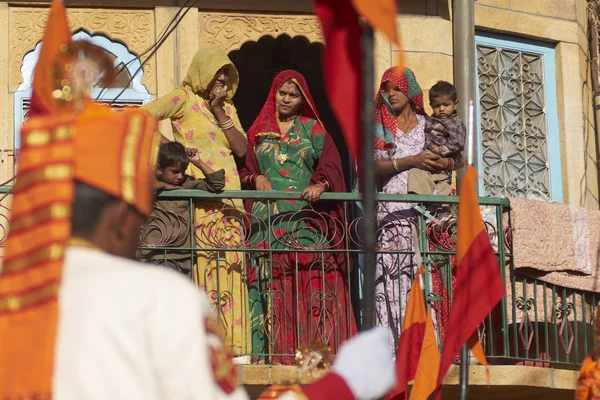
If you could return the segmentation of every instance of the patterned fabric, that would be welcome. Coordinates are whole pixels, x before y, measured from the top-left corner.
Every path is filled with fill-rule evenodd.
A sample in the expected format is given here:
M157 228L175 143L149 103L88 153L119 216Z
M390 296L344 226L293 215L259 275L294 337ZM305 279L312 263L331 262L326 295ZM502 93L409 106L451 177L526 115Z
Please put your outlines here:
M155 119L142 110L112 111L106 107L94 104L77 89L79 75L67 75L60 83L66 96L59 101L53 97L54 75L41 73L35 74L34 85L39 102L36 116L31 116L21 131L22 143L11 211L11 229L6 241L4 263L0 277L0 399L51 398L58 313L58 294L62 279L65 253L71 233L71 217L75 180L85 183L128 203L144 216L150 215L152 204L151 181L158 148ZM70 41L60 44L55 41L56 35L64 37L67 23L62 2L54 0L37 71L66 71L81 59L75 57ZM50 49L49 44L60 47Z
M377 257L375 283L376 310L379 325L391 327L390 349L395 353L401 329L402 321L412 283L413 274L416 268L412 254L399 254L380 252ZM386 249L413 251L413 244L411 226L413 222L413 215L409 213L412 204L396 202L379 202L377 208L377 216L378 226L381 231L378 241L378 248ZM425 116L417 115L418 125L410 132L397 131L395 144L396 152L395 157L401 158L416 155L422 151L425 140L424 136ZM381 193L396 194L406 194L408 189L408 177L409 171L404 171L391 177L388 181L383 183ZM388 150L378 148L375 152L375 159L389 159Z
M225 112L232 120L237 130L244 135L235 107L231 101L238 85L238 72L224 51L214 46L202 46L196 54L181 87L151 103L143 107L161 119L171 118L175 140L185 146L198 149L200 157L214 170L225 169L225 190L241 190L238 170L228 141L211 111L206 90L216 73L224 66L229 66L228 94L224 106ZM249 352L249 335L245 332L247 312L247 289L242 277L244 268L242 253L227 251L203 251L197 253L194 280L199 286L207 291L210 300L218 314L227 344L236 356ZM235 247L241 244L243 233L238 222L244 220L238 210L243 210L243 204L240 199L225 201L199 201L195 203L196 246L200 248ZM204 177L200 169L190 164L187 173L195 178Z
M584 361L578 378L575 399L578 400L595 400L600 399L600 367L597 360L590 356L588 356Z
M252 353L255 362L266 362L268 353L275 354L271 362L282 364L293 364L295 351L300 345L309 345L312 340L327 341L333 351L355 331L354 319L349 308L346 275L347 261L343 254L293 253L262 254L254 251L250 257L252 267L248 272L248 277L252 330ZM258 144L254 150L248 152L242 177L256 172L265 175L275 191L299 192L323 178L328 181L331 191L345 192L345 187L339 154L332 140L319 121L317 112L303 77L295 71L284 71L275 78L265 106L250 131ZM331 220L343 221L343 214L339 204L326 202L313 206L302 200L279 200L271 203L256 202L246 206L256 219L252 227L252 243L261 243L268 249L290 249L290 243L301 248L308 248L329 243L336 247L341 241L341 234L334 237L323 237L320 232L336 232L335 228L327 225ZM289 131L281 135L276 119L275 96L280 86L290 78L297 84L307 104L300 111ZM265 223L272 227L270 237L266 237ZM316 211L326 215L322 218L314 218ZM314 211L301 212L314 206ZM285 154L285 159L276 156Z
M388 100L385 90L385 83L392 82L405 94L416 108L416 114L425 115L423 100L423 93L411 69L405 68L404 73L400 73L396 67L392 67L385 72L382 78L379 90L375 100L375 148L388 150L389 156L395 155L396 149L396 137L398 129L398 125L394 110Z
M466 127L460 118L455 113L447 118L441 118L429 117L425 126L425 149L428 150L435 146L439 146L439 154L444 157L452 156L453 158L460 157L460 153L464 148L466 136Z
M277 120L276 99L276 92L282 84L289 80L295 82L302 94L305 100L297 114L318 121L323 128L319 115L305 79L303 75L296 71L292 70L287 70L280 73L275 77L271 87L270 93L263 107L248 132L248 138L249 142L252 146L256 146L260 140L260 136L271 133L278 135L282 134Z
M91 105L80 115L71 114L30 118L22 130L22 144L11 212L11 229L6 244L3 269L0 278L0 362L10 362L10 366L0 366L0 400L11 394L45 393L50 390L57 316L57 296L61 282L63 259L70 233L71 205L73 201L74 179L85 183L129 203L142 214L148 216L152 206L151 180L158 143L155 119L143 111L131 110L115 113L102 106Z

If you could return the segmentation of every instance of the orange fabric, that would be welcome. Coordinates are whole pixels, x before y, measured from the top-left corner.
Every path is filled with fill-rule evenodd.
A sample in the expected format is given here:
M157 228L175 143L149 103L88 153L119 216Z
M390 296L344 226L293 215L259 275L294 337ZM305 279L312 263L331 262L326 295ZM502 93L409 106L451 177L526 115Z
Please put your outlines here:
M475 189L477 182L477 173L473 167L467 166L465 175L460 190L460 198L458 210L458 215L469 216L469 218L458 219L457 225L457 229L461 234L460 239L457 244L456 255L456 265L460 265L462 259L475 239L485 228L482 220L479 214L479 205Z
M259 400L275 399L286 393L295 393L299 399L306 399L306 397L303 393L299 385L283 386L285 385L273 385L267 389L262 393L258 399Z
M575 399L578 400L593 400L600 399L600 367L597 362L589 355L584 361L578 378Z
M71 209L74 198L74 181L79 180L127 202L144 215L150 215L152 207L152 174L159 137L156 133L156 119L143 110L112 111L107 107L93 104L90 100L83 100L83 109L78 115L70 104L59 104L52 98L54 62L67 38L71 41L61 0L54 0L33 82L34 93L38 108L21 129L21 149L18 163L19 167L13 192L10 231L6 240L4 262L0 276L0 400L44 399L52 397L52 378L58 311L58 298L64 256L71 233Z
M414 382L410 396L410 400L427 400L431 394L436 390L436 384L437 373L440 363L440 356L434 328L431 313L431 308L427 307L424 336Z
M37 117L31 118L22 130L22 145L13 200L14 207L10 225L17 228L10 232L6 242L5 260L0 281L0 400L35 395L42 396L51 394L52 365L57 319L57 297L65 251L70 235L70 223L74 179L81 181L126 201L144 215L150 215L152 204L151 178L158 142L155 119L143 110L131 110L114 112L103 106L88 104L83 114Z
M155 118L145 111L137 109L115 112L106 107L98 105L89 105L84 113L77 118L77 134L75 138L75 179L81 181L128 202L144 215L150 215L153 204L151 187L158 146Z
M43 396L51 394L53 360L57 320L57 293L56 284L60 281L65 245L70 235L70 214L31 224L27 223L28 213L26 203L34 205L39 200L29 195L30 188L34 186L42 191L54 193L47 206L66 206L69 210L73 198L72 183L73 159L60 159L60 163L67 169L67 175L59 180L48 180L45 173L56 161L56 153L51 150L54 143L74 145L73 130L65 139L59 138L58 130L32 130L25 126L22 132L22 152L26 157L19 164L26 172L22 174L20 168L13 192L13 204L24 211L11 216L11 224L23 226L16 232L10 232L6 241L3 271L0 277L0 399L19 399L29 396ZM40 154L43 158L37 160L27 157L28 153L41 145L50 150ZM36 173L35 179L22 180L21 175L26 176ZM68 187L68 190L53 191L56 186ZM53 243L64 244L52 248ZM28 163L35 164L34 168Z
M370 26L384 34L390 42L398 47L396 64L402 71L404 66L403 57L403 53L400 49L400 39L396 23L398 9L396 0L352 0L352 4L359 15L364 16Z
M425 400L436 389L436 379L440 361L440 357L430 309L425 303L420 280L424 273L424 267L421 266L414 278L406 309L406 314L404 319L396 357L397 385L386 397L387 400L400 400L405 398L409 380L415 380L411 392L410 399Z
M30 116L34 116L40 114L49 114L57 111L57 106L52 96L53 89L51 77L53 73L53 63L60 52L61 45L71 43L71 33L68 27L65 10L62 0L52 0L49 16L37 65L34 74L32 95L30 109Z
M472 352L481 364L487 365L484 352L477 336L477 329L505 296L506 290L497 260L481 217L479 204L476 196L475 189L477 174L473 167L467 165L467 170L461 186L458 215L457 232L458 239L457 247L456 287L454 294L448 327L441 358L437 382L439 387L453 359L467 342ZM436 399L442 398L439 390L436 394Z
M485 228L481 217L458 219L457 230L461 232L461 239L457 244L456 257L459 266L464 256L471 246L477 236L486 229ZM479 211L479 205L476 194L475 189L477 173L473 167L467 165L467 176L464 180L466 184L461 186L461 194L459 206L459 216L461 212L465 215L473 210ZM486 366L488 365L482 346L475 333L469 340L468 344L473 354L479 363Z
M477 182L477 171L471 166L467 166L467 170L466 175L461 186L460 200L458 209L459 215L468 216L468 218L459 218L457 224L457 232L460 232L460 239L457 243L456 260L456 265L460 265L464 256L471 247L477 236L486 230L480 215L479 210L480 209L475 189ZM481 365L487 366L488 364L481 344L478 339L477 332L467 341L473 355Z

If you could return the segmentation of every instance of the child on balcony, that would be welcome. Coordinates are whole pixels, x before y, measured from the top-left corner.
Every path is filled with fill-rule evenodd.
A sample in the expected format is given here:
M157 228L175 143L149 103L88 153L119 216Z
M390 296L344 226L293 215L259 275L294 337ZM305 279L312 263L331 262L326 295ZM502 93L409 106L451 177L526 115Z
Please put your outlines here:
M429 91L430 104L433 110L433 115L426 120L424 131L425 135L425 142L424 149L432 152L442 157L448 158L449 164L446 171L432 173L416 168L410 169L408 177L408 193L414 193L428 195L434 194L441 195L451 195L451 186L452 170L456 169L455 164L462 162L461 152L464 147L466 132L465 126L456 113L455 108L458 102L456 88L447 81L438 81Z
M142 229L141 240L141 245L147 247L173 247L173 249L163 250L140 250L140 260L154 264L167 266L191 277L192 255L192 250L179 250L178 248L191 248L190 229L190 204L188 199L161 199L156 202L153 213ZM170 142L160 146L155 173L156 173L155 188L157 194L164 190L185 189L197 189L215 193L222 190L225 185L225 177L223 168L216 172L200 159L198 150L194 148L186 148L179 142ZM184 174L190 162L202 171L205 177L200 180Z

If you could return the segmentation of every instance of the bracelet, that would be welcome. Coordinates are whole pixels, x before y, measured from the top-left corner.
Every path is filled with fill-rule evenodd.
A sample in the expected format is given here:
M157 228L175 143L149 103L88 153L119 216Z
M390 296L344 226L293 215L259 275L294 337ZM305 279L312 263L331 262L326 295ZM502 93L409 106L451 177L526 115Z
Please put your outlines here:
M261 176L261 174L254 174L252 175L251 176L251 183L254 188L256 188L256 181L259 176Z
M399 172L399 167L397 163L397 159L393 158L395 159L391 159L392 163L392 165L393 169L397 172Z
M218 121L218 123L221 129L224 130L230 129L230 128L234 127L234 124L231 118L228 118L224 121Z
M453 159L452 158L448 158L448 164L447 171L451 172L451 170L452 172L455 164Z
M323 186L325 191L329 191L330 190L330 186L328 181L325 179L323 179L317 182L317 183L322 185Z
M244 184L249 187L255 187L256 177L259 175L257 174L252 174L244 177Z
M323 190L323 191L327 191L327 188L325 183L321 181L318 181L314 184L317 184L321 186L322 186Z

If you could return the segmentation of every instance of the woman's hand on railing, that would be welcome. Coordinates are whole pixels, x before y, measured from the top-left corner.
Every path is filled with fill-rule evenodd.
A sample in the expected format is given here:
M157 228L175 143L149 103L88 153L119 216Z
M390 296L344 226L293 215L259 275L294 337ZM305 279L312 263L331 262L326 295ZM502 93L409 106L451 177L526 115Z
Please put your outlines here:
M301 194L301 198L306 200L310 202L315 202L319 201L321 195L325 190L325 186L322 184L318 183L309 186L303 190Z
M257 191L273 191L272 186L267 177L263 175L257 175L255 183L255 187Z

